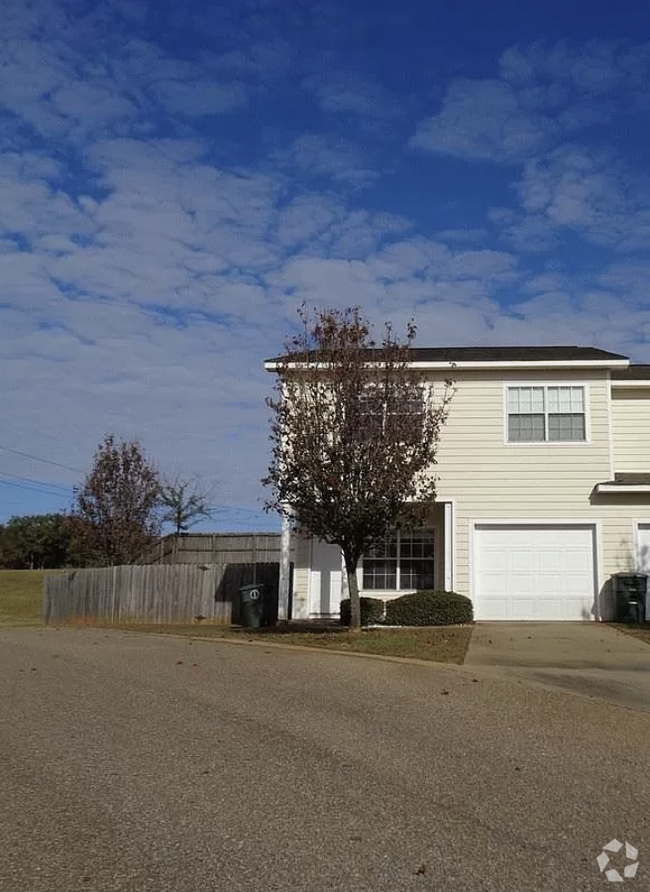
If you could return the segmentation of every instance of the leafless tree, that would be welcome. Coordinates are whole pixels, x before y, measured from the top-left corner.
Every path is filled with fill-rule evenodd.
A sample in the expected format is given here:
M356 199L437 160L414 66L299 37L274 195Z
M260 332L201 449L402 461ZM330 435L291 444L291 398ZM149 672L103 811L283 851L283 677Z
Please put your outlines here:
M162 521L173 525L176 535L185 532L201 520L212 518L212 513L208 501L209 495L201 486L200 481L195 477L185 479L177 476L170 480L165 480L161 486L160 499L162 506Z
M346 310L328 309L311 316L302 308L300 333L288 339L283 356L278 359L275 395L267 401L271 411L272 462L263 483L272 490L266 508L294 518L300 530L342 548L351 603L351 632L360 629L360 605L356 571L361 555L384 538L390 529L401 526L418 526L435 498L435 465L437 448L453 392L452 379L444 380L438 393L408 361L417 327L410 322L403 343L396 337L390 324L385 325L380 343L373 341L371 325L357 306Z
M110 565L127 564L135 561L160 532L159 502L160 484L157 470L148 458L137 440L116 442L114 435L108 434L95 452L93 466L82 486L75 491L75 501L72 513L73 534L76 548L95 562Z

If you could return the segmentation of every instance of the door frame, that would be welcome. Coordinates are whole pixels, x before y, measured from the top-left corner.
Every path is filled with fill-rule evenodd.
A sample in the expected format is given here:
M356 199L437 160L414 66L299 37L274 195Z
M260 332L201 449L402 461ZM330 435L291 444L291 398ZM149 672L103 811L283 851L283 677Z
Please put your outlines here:
M633 568L635 572L638 568L637 559L639 552L639 532L641 526L650 528L650 518L647 519L643 518L638 518L632 521L633 528L632 545L633 553L632 557L633 561Z

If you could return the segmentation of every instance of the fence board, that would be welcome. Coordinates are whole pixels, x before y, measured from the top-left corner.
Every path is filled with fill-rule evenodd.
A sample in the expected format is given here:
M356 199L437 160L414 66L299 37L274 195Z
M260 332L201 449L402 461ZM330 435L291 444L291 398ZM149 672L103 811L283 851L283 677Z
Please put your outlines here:
M43 597L43 619L48 624L84 622L121 623L192 623L199 615L207 622L228 624L239 620L238 591L242 585L253 583L266 584L269 594L266 621L273 622L277 614L278 563L244 564L221 563L200 565L192 564L138 565L73 570L68 573L45 577Z
M137 564L197 564L256 563L277 562L280 558L280 535L275 533L249 533L245 534L223 533L190 533L176 535L172 534L164 537L152 546L139 560Z

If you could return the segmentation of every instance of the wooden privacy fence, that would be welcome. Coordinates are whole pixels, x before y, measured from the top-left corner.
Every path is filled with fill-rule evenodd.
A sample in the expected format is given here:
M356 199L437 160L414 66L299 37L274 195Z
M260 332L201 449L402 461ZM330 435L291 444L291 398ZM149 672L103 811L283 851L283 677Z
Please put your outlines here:
M136 563L141 564L170 564L237 563L278 562L280 558L280 535L272 533L191 533L171 534L162 538L148 549Z
M207 622L228 624L239 620L239 587L255 582L267 586L265 622L271 624L277 616L278 563L256 564L152 565L136 565L72 570L64 574L45 577L43 596L43 615L45 622L51 624L71 622L130 623L154 624L159 623L192 623L200 616Z

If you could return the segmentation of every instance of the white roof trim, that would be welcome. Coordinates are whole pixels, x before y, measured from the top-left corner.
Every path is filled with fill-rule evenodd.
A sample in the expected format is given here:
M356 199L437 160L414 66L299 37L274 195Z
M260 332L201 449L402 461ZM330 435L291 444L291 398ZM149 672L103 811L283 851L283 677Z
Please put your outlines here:
M630 362L626 359L620 360L559 360L537 361L524 360L510 361L495 360L489 361L454 361L437 362L417 361L407 363L407 367L420 370L443 370L449 372L460 370L487 369L536 369L540 370L553 369L592 368L599 369L628 368ZM263 365L267 371L276 371L283 366L278 362L267 362ZM304 363L291 363L290 367L298 369L305 367ZM318 363L306 367L313 368L319 368Z
M627 494L632 493L650 493L650 485L646 484L617 484L601 483L596 486L596 492L601 493L613 494L614 493L623 493Z

